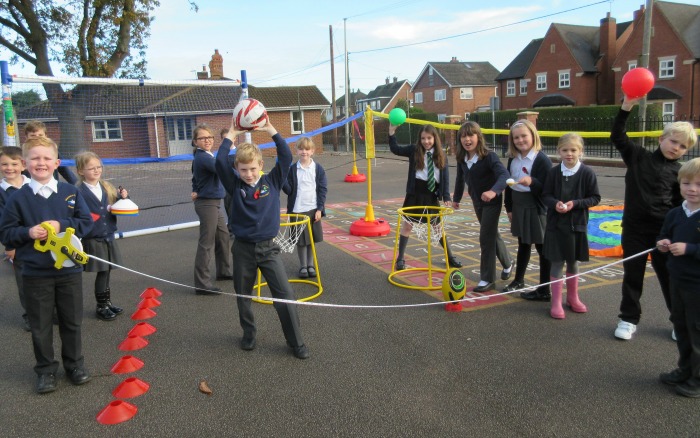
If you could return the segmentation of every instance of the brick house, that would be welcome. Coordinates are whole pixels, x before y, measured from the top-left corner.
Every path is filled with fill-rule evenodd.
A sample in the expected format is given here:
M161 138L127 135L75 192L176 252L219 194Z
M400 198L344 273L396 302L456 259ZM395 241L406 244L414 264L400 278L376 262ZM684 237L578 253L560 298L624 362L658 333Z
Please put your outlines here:
M656 1L652 15L652 34L649 57L649 68L656 78L654 89L648 94L648 101L661 103L663 113L665 118L693 118L700 115L700 5L694 5ZM642 45L645 9L642 7L634 13L632 32L626 44L621 47L612 66L615 96L615 101L622 100L621 82L624 75L628 70L637 66L642 52Z
M349 101L350 111L355 114L365 109L359 101L366 98L368 96L359 90L351 91L348 97ZM338 120L346 117L347 113L345 109L345 94L336 100L336 113L333 119Z
M410 101L414 98L411 92L411 84L406 80L399 81L395 76L392 81L387 77L384 84L377 87L371 91L363 98L357 100L358 107L364 110L368 105L373 111L387 113L392 110L400 99Z
M522 109L552 106L579 106L616 104L622 99L621 80L624 73L638 64L641 54L644 23L644 7L640 7L630 22L618 23L609 13L597 26L578 26L554 23L549 28L544 38L532 40L498 76L498 94L501 98L501 109ZM654 88L648 95L649 102L661 102L668 118L700 113L700 17L700 6L658 1L654 5L649 68L658 79Z
M438 114L438 119L442 121L449 115L456 115L467 119L470 113L490 108L490 99L495 96L496 78L499 74L498 70L488 62L460 62L455 56L449 62L428 62L420 73L411 90L414 96L414 105L428 112Z
M152 157L162 158L191 153L192 130L199 124L207 124L217 132L230 126L232 110L240 99L242 91L240 86L228 87L212 87L192 85L180 85L168 86L76 85L71 92L72 100L82 102L81 116L71 125L82 131L82 146L61 144L61 126L55 111L48 100L18 111L17 115L19 130L30 120L40 120L46 124L48 136L56 141L67 159L79 149L90 149L103 158ZM321 112L329 110L329 102L316 86L260 87L248 86L249 97L257 99L265 105L271 121L284 138L322 128ZM197 75L201 79L229 80L223 74L222 62L217 50L210 64L212 79L207 76L205 68ZM252 133L252 140L257 143L270 142L265 133ZM319 135L318 144L322 143Z

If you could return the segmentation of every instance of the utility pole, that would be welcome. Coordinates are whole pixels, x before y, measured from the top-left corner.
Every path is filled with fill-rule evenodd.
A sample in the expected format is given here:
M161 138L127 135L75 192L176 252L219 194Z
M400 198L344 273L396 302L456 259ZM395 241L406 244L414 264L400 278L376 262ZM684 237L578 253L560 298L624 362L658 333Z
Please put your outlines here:
M334 60L333 37L333 32L332 25L329 25L330 49L330 57L331 77L332 99L332 114L331 121L334 122L335 120L337 107L336 102L335 82L334 73ZM337 130L335 127L333 130L333 151L338 152L338 135Z
M350 113L349 108L349 95L350 91L349 86L349 77L348 56L347 45L346 26L347 18L344 18L344 44L345 66L345 118L348 118ZM350 151L350 135L349 124L347 123L343 126L345 126L345 151L348 152Z
M644 15L644 28L642 46L642 51L640 59L640 67L649 68L650 47L650 43L652 28L652 13L654 4L654 0L646 0L646 9ZM646 131L646 120L647 98L645 95L640 101L639 106L639 116L641 119L641 131ZM642 144L644 144L644 137L642 137Z

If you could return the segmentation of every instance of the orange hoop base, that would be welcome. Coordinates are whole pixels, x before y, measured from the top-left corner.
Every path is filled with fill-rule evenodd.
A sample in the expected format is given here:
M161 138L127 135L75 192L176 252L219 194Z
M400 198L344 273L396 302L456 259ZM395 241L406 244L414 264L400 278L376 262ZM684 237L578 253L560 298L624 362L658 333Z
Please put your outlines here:
M385 219L379 219L372 221L367 221L363 218L352 223L349 230L351 235L366 237L387 236L390 232L390 225Z

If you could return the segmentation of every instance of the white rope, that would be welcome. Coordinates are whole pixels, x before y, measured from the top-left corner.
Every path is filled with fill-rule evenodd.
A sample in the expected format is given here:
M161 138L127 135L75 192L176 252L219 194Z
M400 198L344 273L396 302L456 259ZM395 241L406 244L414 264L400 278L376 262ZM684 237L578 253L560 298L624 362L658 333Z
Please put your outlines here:
M322 303L311 301L307 301L303 302L294 300L266 297L264 299L275 302L310 306L336 308L357 309L383 309L406 308L412 308L434 306L465 301L472 302L481 301L495 297L514 293L531 289L536 287L549 285L556 282L564 281L565 277L539 285L524 288L475 298L465 297L459 300L412 304L374 305L362 305L342 304ZM112 266L131 272L138 275L166 283L187 288L194 289L196 287L161 278L119 265L92 255L88 254L89 257ZM573 278L595 273L596 272L649 253L656 248L652 248L616 261L603 266L568 277L566 278ZM233 297L238 297L252 299L258 297L251 295L244 295L219 291L215 291L203 289L209 292L216 293Z

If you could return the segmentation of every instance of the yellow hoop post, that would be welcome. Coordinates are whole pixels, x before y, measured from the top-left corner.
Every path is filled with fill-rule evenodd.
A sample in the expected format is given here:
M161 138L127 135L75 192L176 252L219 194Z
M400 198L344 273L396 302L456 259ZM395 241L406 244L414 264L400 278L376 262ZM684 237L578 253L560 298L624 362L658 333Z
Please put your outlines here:
M352 138L353 160L353 165L351 174L346 174L344 181L354 183L362 182L366 181L366 175L359 173L357 168L356 161L356 145L354 125L350 128L350 132L352 132Z
M281 216L280 226L299 226L305 224L308 230L312 249L314 268L316 272L316 276L313 280L305 279L288 279L288 283L303 283L312 285L317 287L317 292L307 297L296 299L300 302L309 301L316 298L322 294L323 290L321 280L321 276L317 258L310 219L307 215L292 213L284 213L279 216ZM257 298L251 299L255 302L272 305L273 301L261 297L261 289L269 284L263 282L261 272L258 268L257 273L256 294Z
M397 210L399 217L396 234L392 263L392 270L388 277L388 281L396 286L408 289L421 290L437 290L442 288L442 282L438 285L433 285L433 273L436 272L446 274L449 268L434 268L432 264L432 240L431 235L433 231L432 224L436 218L439 222L444 223L444 216L453 214L454 210L452 208L437 206L413 206L411 207L404 207ZM395 267L395 263L398 251L398 245L403 217L420 218L425 218L427 225L427 247L428 258L427 267L422 267L408 268L403 270L397 271ZM411 285L397 282L394 278L396 275L412 272L427 272L428 278L428 286ZM448 263L448 257L445 233L442 233L441 240L446 263Z

